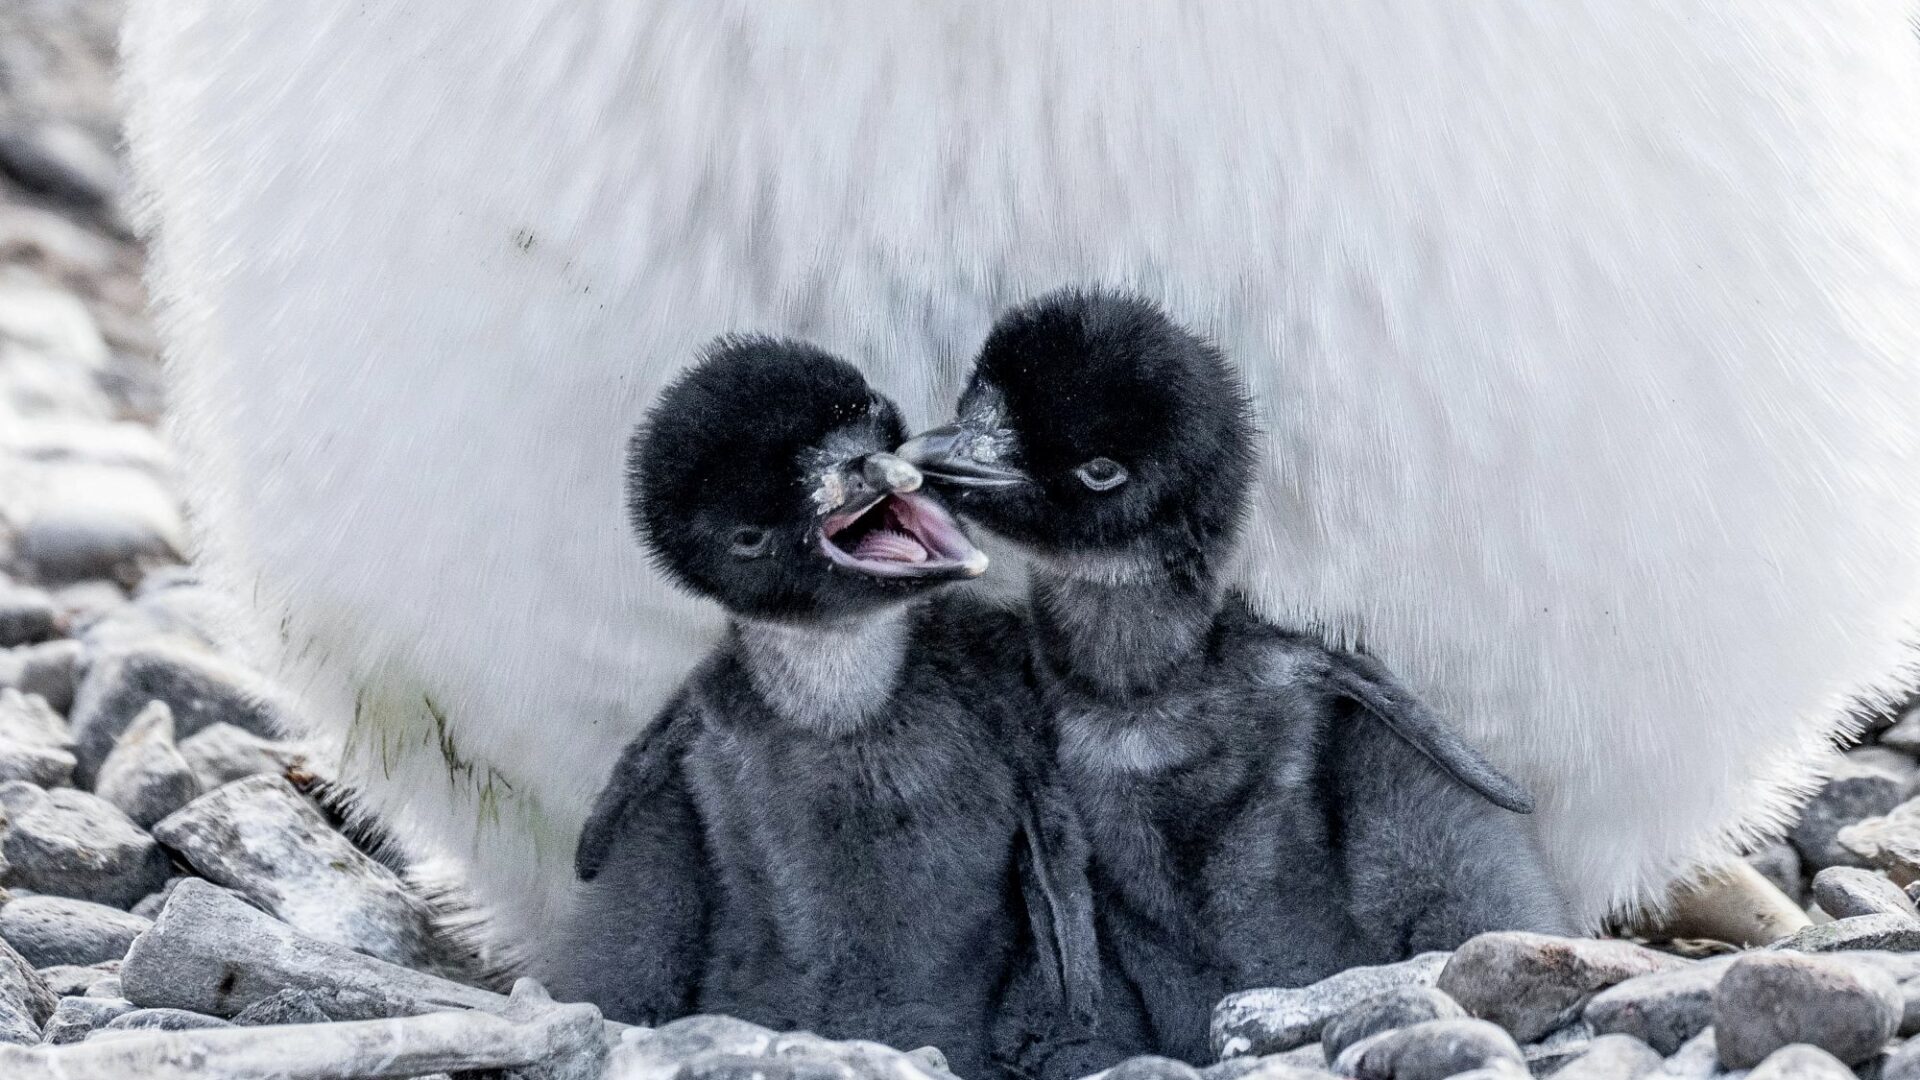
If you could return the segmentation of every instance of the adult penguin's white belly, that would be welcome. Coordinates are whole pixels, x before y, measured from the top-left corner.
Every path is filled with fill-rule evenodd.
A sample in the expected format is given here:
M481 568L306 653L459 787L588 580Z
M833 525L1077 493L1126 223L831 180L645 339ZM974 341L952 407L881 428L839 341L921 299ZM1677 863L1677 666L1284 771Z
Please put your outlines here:
M1550 855L1588 918L1648 892L1737 835L1775 823L1854 696L1892 689L1920 606L1920 266L1920 57L1903 0L1774 5L1507 0L1354 6L1295 1L1010 4L537 0L477 4L141 0L128 34L135 160L154 200L156 276L210 563L259 608L262 638L374 807L425 847L463 858L509 941L526 941L569 877L572 837L611 764L709 639L713 620L652 572L622 518L623 441L657 388L711 336L736 329L803 335L854 357L921 422L941 417L996 309L1049 286L1096 281L1138 287L1218 338L1248 373L1272 436L1250 539L1248 581L1265 611L1362 638L1534 786Z

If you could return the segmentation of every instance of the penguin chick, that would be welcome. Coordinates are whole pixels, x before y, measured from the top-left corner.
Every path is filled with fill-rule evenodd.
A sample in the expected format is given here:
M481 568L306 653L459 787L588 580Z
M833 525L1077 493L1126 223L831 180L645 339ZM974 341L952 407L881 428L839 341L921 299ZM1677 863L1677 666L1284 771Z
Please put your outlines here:
M1566 911L1517 812L1532 808L1526 795L1367 656L1331 649L1311 635L1268 624L1219 583L1243 519L1255 462L1255 431L1236 374L1218 352L1141 299L1069 290L1006 314L991 331L960 401L957 423L925 433L899 448L967 516L1031 555L1030 601L1037 675L1057 739L1057 770L1088 828L1102 936L1124 984L1136 990L1160 1052L1198 1062L1206 1059L1209 1008L1235 989L1301 985L1354 965L1390 961L1496 929L1568 930Z
M663 394L629 449L630 518L660 568L678 584L726 609L729 628L645 736L626 750L585 829L576 856L581 885L564 939L557 987L624 1020L655 1024L695 1010L735 1015L774 1028L941 1048L961 1075L988 1075L990 1068L1051 1073L1045 1062L1073 1060L1098 977L1085 847L1063 799L1042 789L1047 755L1019 617L941 585L978 576L987 563L909 465L885 452L905 436L897 410L844 361L803 344L753 338L726 340Z

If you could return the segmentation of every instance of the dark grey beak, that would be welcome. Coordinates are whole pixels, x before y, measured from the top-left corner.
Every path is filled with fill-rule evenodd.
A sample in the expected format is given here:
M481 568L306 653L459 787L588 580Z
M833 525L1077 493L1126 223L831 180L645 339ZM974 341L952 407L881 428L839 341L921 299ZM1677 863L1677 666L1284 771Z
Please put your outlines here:
M896 449L895 455L917 468L936 483L952 487L983 489L1006 488L1026 483L1030 480L1024 473L995 463L981 462L974 453L984 440L980 433L959 424L950 424L920 433Z

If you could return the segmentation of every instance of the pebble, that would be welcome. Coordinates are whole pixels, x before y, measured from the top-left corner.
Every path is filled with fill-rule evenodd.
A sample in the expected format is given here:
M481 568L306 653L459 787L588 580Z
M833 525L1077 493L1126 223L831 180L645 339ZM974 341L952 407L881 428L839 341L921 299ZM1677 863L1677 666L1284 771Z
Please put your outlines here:
M1839 919L1805 928L1773 944L1770 949L1817 953L1863 950L1888 950L1898 952L1920 950L1920 922L1905 915L1868 915Z
M1150 1055L1143 1055L1128 1059L1113 1067L1105 1073L1105 1080L1200 1080L1200 1072L1193 1067L1183 1062L1168 1058Z
M275 993L246 1007L231 1018L236 1026L264 1026L271 1025L327 1022L331 1019L323 1008L319 996L311 990L293 989L289 988Z
M236 780L262 774L283 774L289 769L306 767L309 754L297 744L267 739L231 724L217 722L179 743L179 751L203 789L211 790Z
M1336 1060L1336 1071L1363 1080L1442 1080L1470 1070L1506 1063L1520 1068L1520 1075L1525 1075L1524 1058L1515 1040L1503 1028L1481 1019L1435 1019L1377 1034L1347 1048Z
M112 153L75 125L54 121L27 126L15 124L0 128L0 171L28 190L88 213L110 212L124 185L121 166Z
M0 827L0 851L9 865L2 883L43 893L94 901L123 909L161 886L168 876L170 862L157 843L113 805L86 792L67 788L46 791L22 782L0 785L0 813L6 820Z
M176 499L143 470L75 463L47 467L59 472L17 531L17 555L32 566L40 580L63 581L122 576L137 578L140 566L151 561L177 561L185 549L185 527Z
M39 643L53 637L58 630L58 616L50 596L43 590L0 583L0 648Z
M41 787L56 787L69 783L76 764L64 722L39 695L26 695L14 688L0 689L0 782L21 781Z
M1434 988L1425 986L1402 986L1375 995L1359 1003L1328 1022L1323 1028L1321 1040L1325 1057L1336 1059L1348 1047L1376 1034L1430 1020L1466 1018L1466 1013L1452 998Z
M1886 814L1907 797L1907 779L1875 762L1842 757L1836 764L1832 774L1803 808L1800 819L1788 833L1788 840L1800 854L1805 866L1815 871L1836 865L1866 865L1860 856L1844 847L1837 837L1841 829L1865 818Z
M151 1030L176 1031L229 1027L234 1026L230 1021L208 1015L172 1008L137 1008L115 1018L106 1025L106 1030L117 1031Z
M65 786L70 783L76 762L72 753L63 749L14 743L0 736L0 783L18 781L44 788Z
M233 889L292 926L315 937L400 964L418 964L425 961L430 918L427 909L392 872L357 849L282 777L260 776L234 782L203 796L155 826L154 833L205 878Z
M0 935L36 968L90 965L122 958L135 937L151 925L151 921L118 909L81 900L55 896L33 896L13 900L0 908Z
M81 966L71 965L57 965L41 967L39 973L52 992L61 997L82 996L94 985L105 977L117 974L119 964L117 960Z
M1895 883L1905 886L1920 883L1920 798L1903 803L1880 816L1864 818L1839 830L1835 840L1854 855L1860 863L1886 870Z
M1830 867L1819 872L1812 881L1812 894L1821 909L1836 919L1858 916L1881 915L1897 915L1920 921L1920 910L1900 887L1881 874L1852 867Z
M6 942L4 938L0 938L0 1044L8 1043L29 1045L38 1042L41 1028L56 1007L58 999L31 964Z
M1662 1065L1661 1054L1637 1038L1618 1034L1600 1034L1590 1041L1584 1052L1551 1074L1559 1080L1632 1080L1649 1074Z
M1830 1054L1814 1046L1797 1044L1783 1047L1770 1055L1750 1072L1747 1080L1856 1080L1854 1071Z
M1439 975L1436 985L1460 1003L1469 1014L1498 1023L1521 1042L1534 1042L1574 1018L1596 993L1633 977L1682 967L1687 961L1624 941L1563 938L1518 931L1481 934L1462 945Z
M71 707L79 678L83 648L79 642L65 639L0 651L0 696L11 690L39 697L58 714L65 714Z
M95 792L124 811L137 824L147 828L176 811L201 794L201 783L174 743L174 722L171 710L163 701L153 701L132 720L104 761L95 780Z
M1686 967L1635 977L1599 993L1585 1007L1581 1015L1597 1034L1629 1035L1651 1047L1661 1056L1671 1055L1712 1023L1713 992L1731 960L1705 960Z
M226 722L264 736L276 735L282 716L258 677L206 652L170 646L151 646L110 654L95 661L79 688L70 717L78 761L76 776L81 784L91 784L99 766L123 730L152 700L164 701L173 713L176 737L185 740L215 722Z
M1351 1007L1382 992L1402 986L1432 986L1448 962L1448 953L1426 953L1395 964L1353 968L1306 987L1255 989L1229 995L1216 1005L1211 1019L1210 1040L1215 1057L1266 1056L1317 1041L1325 1024Z
M1804 905L1806 889L1799 854L1792 846L1782 841L1775 841L1746 856L1746 861L1797 904Z
M1893 725L1878 734L1878 744L1920 758L1920 705L1907 707Z
M1720 1060L1730 1068L1752 1068L1781 1047L1803 1042L1817 1047L1852 1065L1873 1056L1896 1034L1903 1008L1902 995L1892 979L1869 965L1849 964L1836 958L1778 953L1755 953L1737 958L1728 968L1714 993L1713 1028Z
M150 919L157 918L175 887L182 881L188 879L181 877L172 877L159 890L146 896L130 908L132 913Z
M64 1045L79 1042L117 1018L133 1011L135 1007L123 999L68 996L62 998L44 1028L42 1041L49 1045Z
M1920 1038L1908 1042L1891 1053L1883 1063L1880 1073L1880 1080L1920 1080Z
M0 279L0 340L10 340L42 356L54 358L64 367L74 367L84 375L104 364L109 356L109 350L96 322L81 300L62 290L23 282ZM73 409L74 413L85 414L91 410Z

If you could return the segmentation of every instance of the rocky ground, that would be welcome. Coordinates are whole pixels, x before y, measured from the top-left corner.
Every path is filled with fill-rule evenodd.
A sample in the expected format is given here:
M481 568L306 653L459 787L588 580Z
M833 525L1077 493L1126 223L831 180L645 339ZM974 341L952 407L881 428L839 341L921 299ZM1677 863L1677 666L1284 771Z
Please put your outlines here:
M221 599L197 583L188 564L174 459L154 426L165 410L154 339L145 311L110 82L117 0L5 0L0 5L0 1077L392 1077L493 1070L538 1077L748 1078L944 1076L939 1054L779 1034L725 1018L690 1018L654 1031L605 1024L590 1007L555 1004L528 982L504 992L440 926L434 892L377 837L343 824L322 763L287 738L283 699L222 640ZM1632 942L1497 934L1389 967L1354 970L1311 987L1241 993L1220 1004L1213 1031L1220 1062L1201 1069L1153 1058L1120 1065L1112 1080L1361 1077L1849 1077L1920 1078L1920 980L1920 914L1907 893L1920 874L1920 716L1912 712L1852 751L1785 840L1753 856L1752 862L1813 912L1819 924L1768 950L1654 949Z

